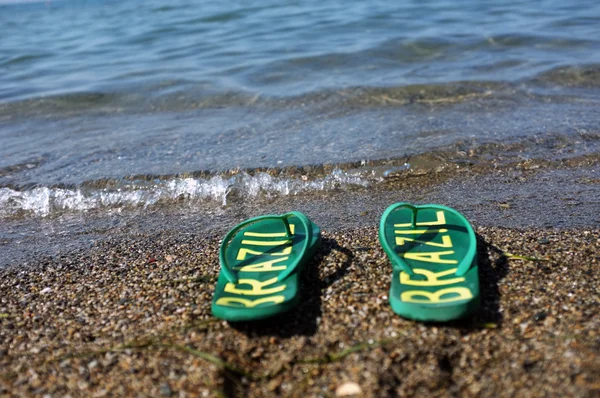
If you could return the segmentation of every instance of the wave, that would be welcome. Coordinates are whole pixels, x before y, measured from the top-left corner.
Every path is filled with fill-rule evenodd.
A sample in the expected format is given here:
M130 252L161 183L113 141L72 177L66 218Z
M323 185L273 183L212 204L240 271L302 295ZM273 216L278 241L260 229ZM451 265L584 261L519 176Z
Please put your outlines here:
M207 82L196 82L184 79L166 80L135 87L135 92L115 91L71 92L0 103L0 121L30 117L66 117L84 115L141 114L163 112L179 112L206 109L239 108L259 108L271 110L301 109L320 112L324 109L365 109L377 107L397 107L417 104L444 105L484 99L492 100L507 97L541 101L557 101L569 94L568 89L597 88L600 80L600 65L594 65L558 67L521 81L507 82L477 80L427 84L415 84L386 87L372 86L351 86L335 89L321 89L298 95L274 96L256 92L217 89ZM543 90L549 85L566 89L561 91Z
M53 187L37 187L27 190L19 190L7 187L0 188L0 218L31 215L44 217L71 211L87 211L101 209L118 209L150 206L178 202L186 202L191 204L199 202L210 202L220 206L225 206L232 202L262 197L270 198L276 196L295 195L312 191L320 191L368 186L376 177L366 175L358 171L345 171L335 168L331 173L323 177L309 180L307 176L289 177L275 177L265 172L259 172L253 175L243 172L229 177L218 175L208 178L176 178L169 180L156 179L152 181L143 180L129 181L125 180L104 182L104 188L91 188L88 183L75 188Z
M481 171L500 168L513 169L521 164L530 169L542 167L546 164L594 164L598 163L600 136L597 131L581 131L573 135L552 134L540 136L531 136L499 142L480 142L468 139L457 141L450 145L417 154L398 157L333 164L237 169L221 172L214 172L207 170L186 173L161 175L151 174L130 175L117 178L102 178L69 185L11 184L0 186L0 218L29 217L45 217L71 212L83 212L99 210L119 210L153 206L182 204L187 205L206 205L210 208L217 208L250 200L269 200L284 196L332 192L336 190L375 189L389 182L443 172L452 175L465 167ZM34 167L33 163L26 163L17 166L24 168ZM17 167L13 165L5 174Z
M538 75L532 81L539 83L550 84L557 86L576 88L600 88L600 65L583 65L581 66L568 66L556 68Z

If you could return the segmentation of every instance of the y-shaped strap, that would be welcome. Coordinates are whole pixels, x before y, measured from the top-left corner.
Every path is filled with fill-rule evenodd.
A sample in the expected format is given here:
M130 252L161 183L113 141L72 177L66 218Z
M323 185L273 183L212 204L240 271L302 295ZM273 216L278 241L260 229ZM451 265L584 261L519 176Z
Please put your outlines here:
M230 242L237 233L246 226L260 221L272 219L282 221L285 227L287 242L292 242L293 235L292 235L288 219L293 216L299 219L305 230L305 241L300 252L304 254L312 238L312 230L310 227L309 222L305 215L299 212L294 211L281 215L268 215L252 218L243 222L229 232L224 238L220 247L219 258L222 265L221 270L228 281L232 283L238 283L238 278L227 262L226 250ZM295 268L301 257L298 257L295 262L287 266L285 270L278 274L277 279L280 281L286 278Z
M400 208L407 208L412 211L411 220L411 224L412 228L416 228L418 211L427 207L427 206L419 208L407 203L401 203L396 206L391 208L383 215L382 219L385 219L392 212ZM470 256L467 255L459 265L455 274L457 276L464 276L468 272L472 265L472 261L466 261ZM395 264L400 267L403 271L412 276L414 273L411 267L406 262L392 258L392 264ZM470 241L477 242L473 230L469 228ZM455 211L440 205L436 206L436 207L443 210L444 209ZM476 250L470 248L469 251ZM465 222L469 222L465 220Z
M405 203L395 208L400 208L405 207L403 208L408 208L412 211L411 218L411 224L412 228L416 228L416 224L417 214L419 209L411 204Z

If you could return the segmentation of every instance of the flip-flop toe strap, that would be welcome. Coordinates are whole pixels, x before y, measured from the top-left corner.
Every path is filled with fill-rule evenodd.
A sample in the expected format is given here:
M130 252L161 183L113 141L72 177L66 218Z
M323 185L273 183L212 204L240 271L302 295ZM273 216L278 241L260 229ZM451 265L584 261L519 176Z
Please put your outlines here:
M411 224L412 228L415 228L417 223L417 214L419 211L427 208L426 206L417 207L407 203L400 203L395 206L388 209L382 219L382 223L387 218L386 215L401 208L407 208L412 211L411 220ZM405 262L398 258L392 256L392 264L394 268L398 268L410 275L414 275L412 268ZM466 257L459 265L455 274L457 276L464 276L470 269L472 265L472 261L468 260L469 256ZM472 235L471 239L475 242L475 236L472 230L469 230L469 234ZM443 206L438 206L438 208L443 208Z
M288 218L293 216L299 219L305 230L305 238L301 253L305 252L312 238L312 232L307 218L301 212L290 212L282 215L268 215L252 218L243 222L229 232L224 238L220 247L219 256L222 272L226 278L231 283L238 283L238 278L227 262L227 249L230 243L239 231L248 225L265 220L281 220L285 227L287 241L290 241L294 238L290 228ZM293 264L291 264L276 277L280 281L286 278L295 268L300 259L298 257Z

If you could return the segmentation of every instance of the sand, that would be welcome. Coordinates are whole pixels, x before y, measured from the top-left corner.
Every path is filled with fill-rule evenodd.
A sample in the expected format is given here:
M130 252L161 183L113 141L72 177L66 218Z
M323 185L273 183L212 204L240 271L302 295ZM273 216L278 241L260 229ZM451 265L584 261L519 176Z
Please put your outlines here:
M342 202L296 198L294 204L323 226L323 243L304 276L301 305L288 314L256 323L231 324L211 317L210 304L218 270L217 250L222 235L236 221L256 214L256 210L229 211L227 221L194 231L189 220L167 228L131 228L109 233L90 247L83 246L0 269L0 396L337 396L354 392L361 396L598 396L600 392L600 273L600 230L594 222L595 193L574 209L586 217L573 216L573 225L557 228L544 218L544 211L554 208L575 211L557 197L538 209L538 225L534 214L521 226L515 216L509 228L503 224L541 198L518 194L518 183L531 186L547 177L539 173L512 185L513 199L460 206L473 221L477 233L482 299L482 309L471 318L447 324L423 324L403 319L392 312L387 298L391 275L390 265L377 241L378 207L399 197L399 187L351 202L349 194L341 194ZM317 213L341 203L354 221L344 220L341 214ZM441 191L430 186L419 194L422 202L436 200ZM266 206L268 211L280 210L285 204L275 201ZM445 204L455 204L451 190L445 190ZM507 183L500 174L495 176L497 187ZM501 219L488 216L495 213L507 215ZM582 180L581 186L598 186ZM446 179L436 187L452 184ZM566 213L555 220L568 220Z

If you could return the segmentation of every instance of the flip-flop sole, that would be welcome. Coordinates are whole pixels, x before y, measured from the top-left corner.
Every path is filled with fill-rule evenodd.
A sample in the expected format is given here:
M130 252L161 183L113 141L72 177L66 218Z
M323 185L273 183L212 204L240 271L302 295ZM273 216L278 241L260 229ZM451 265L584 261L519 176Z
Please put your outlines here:
M447 321L467 316L479 307L479 288L478 269L476 259L476 240L474 232L468 221L454 209L438 205L411 206L402 202L391 206L385 211L380 224L379 239L386 253L390 258L394 269L389 298L393 311L406 318L423 321Z
M212 305L213 316L230 321L243 321L263 319L288 311L299 303L300 275L306 264L313 257L320 242L320 229L301 213L293 212L283 216L271 216L258 217L241 224L232 231L233 235L229 242L224 241L222 245L221 272L218 279ZM291 238L287 237L285 225L282 218L288 216ZM234 284L223 267L228 267L237 279Z

